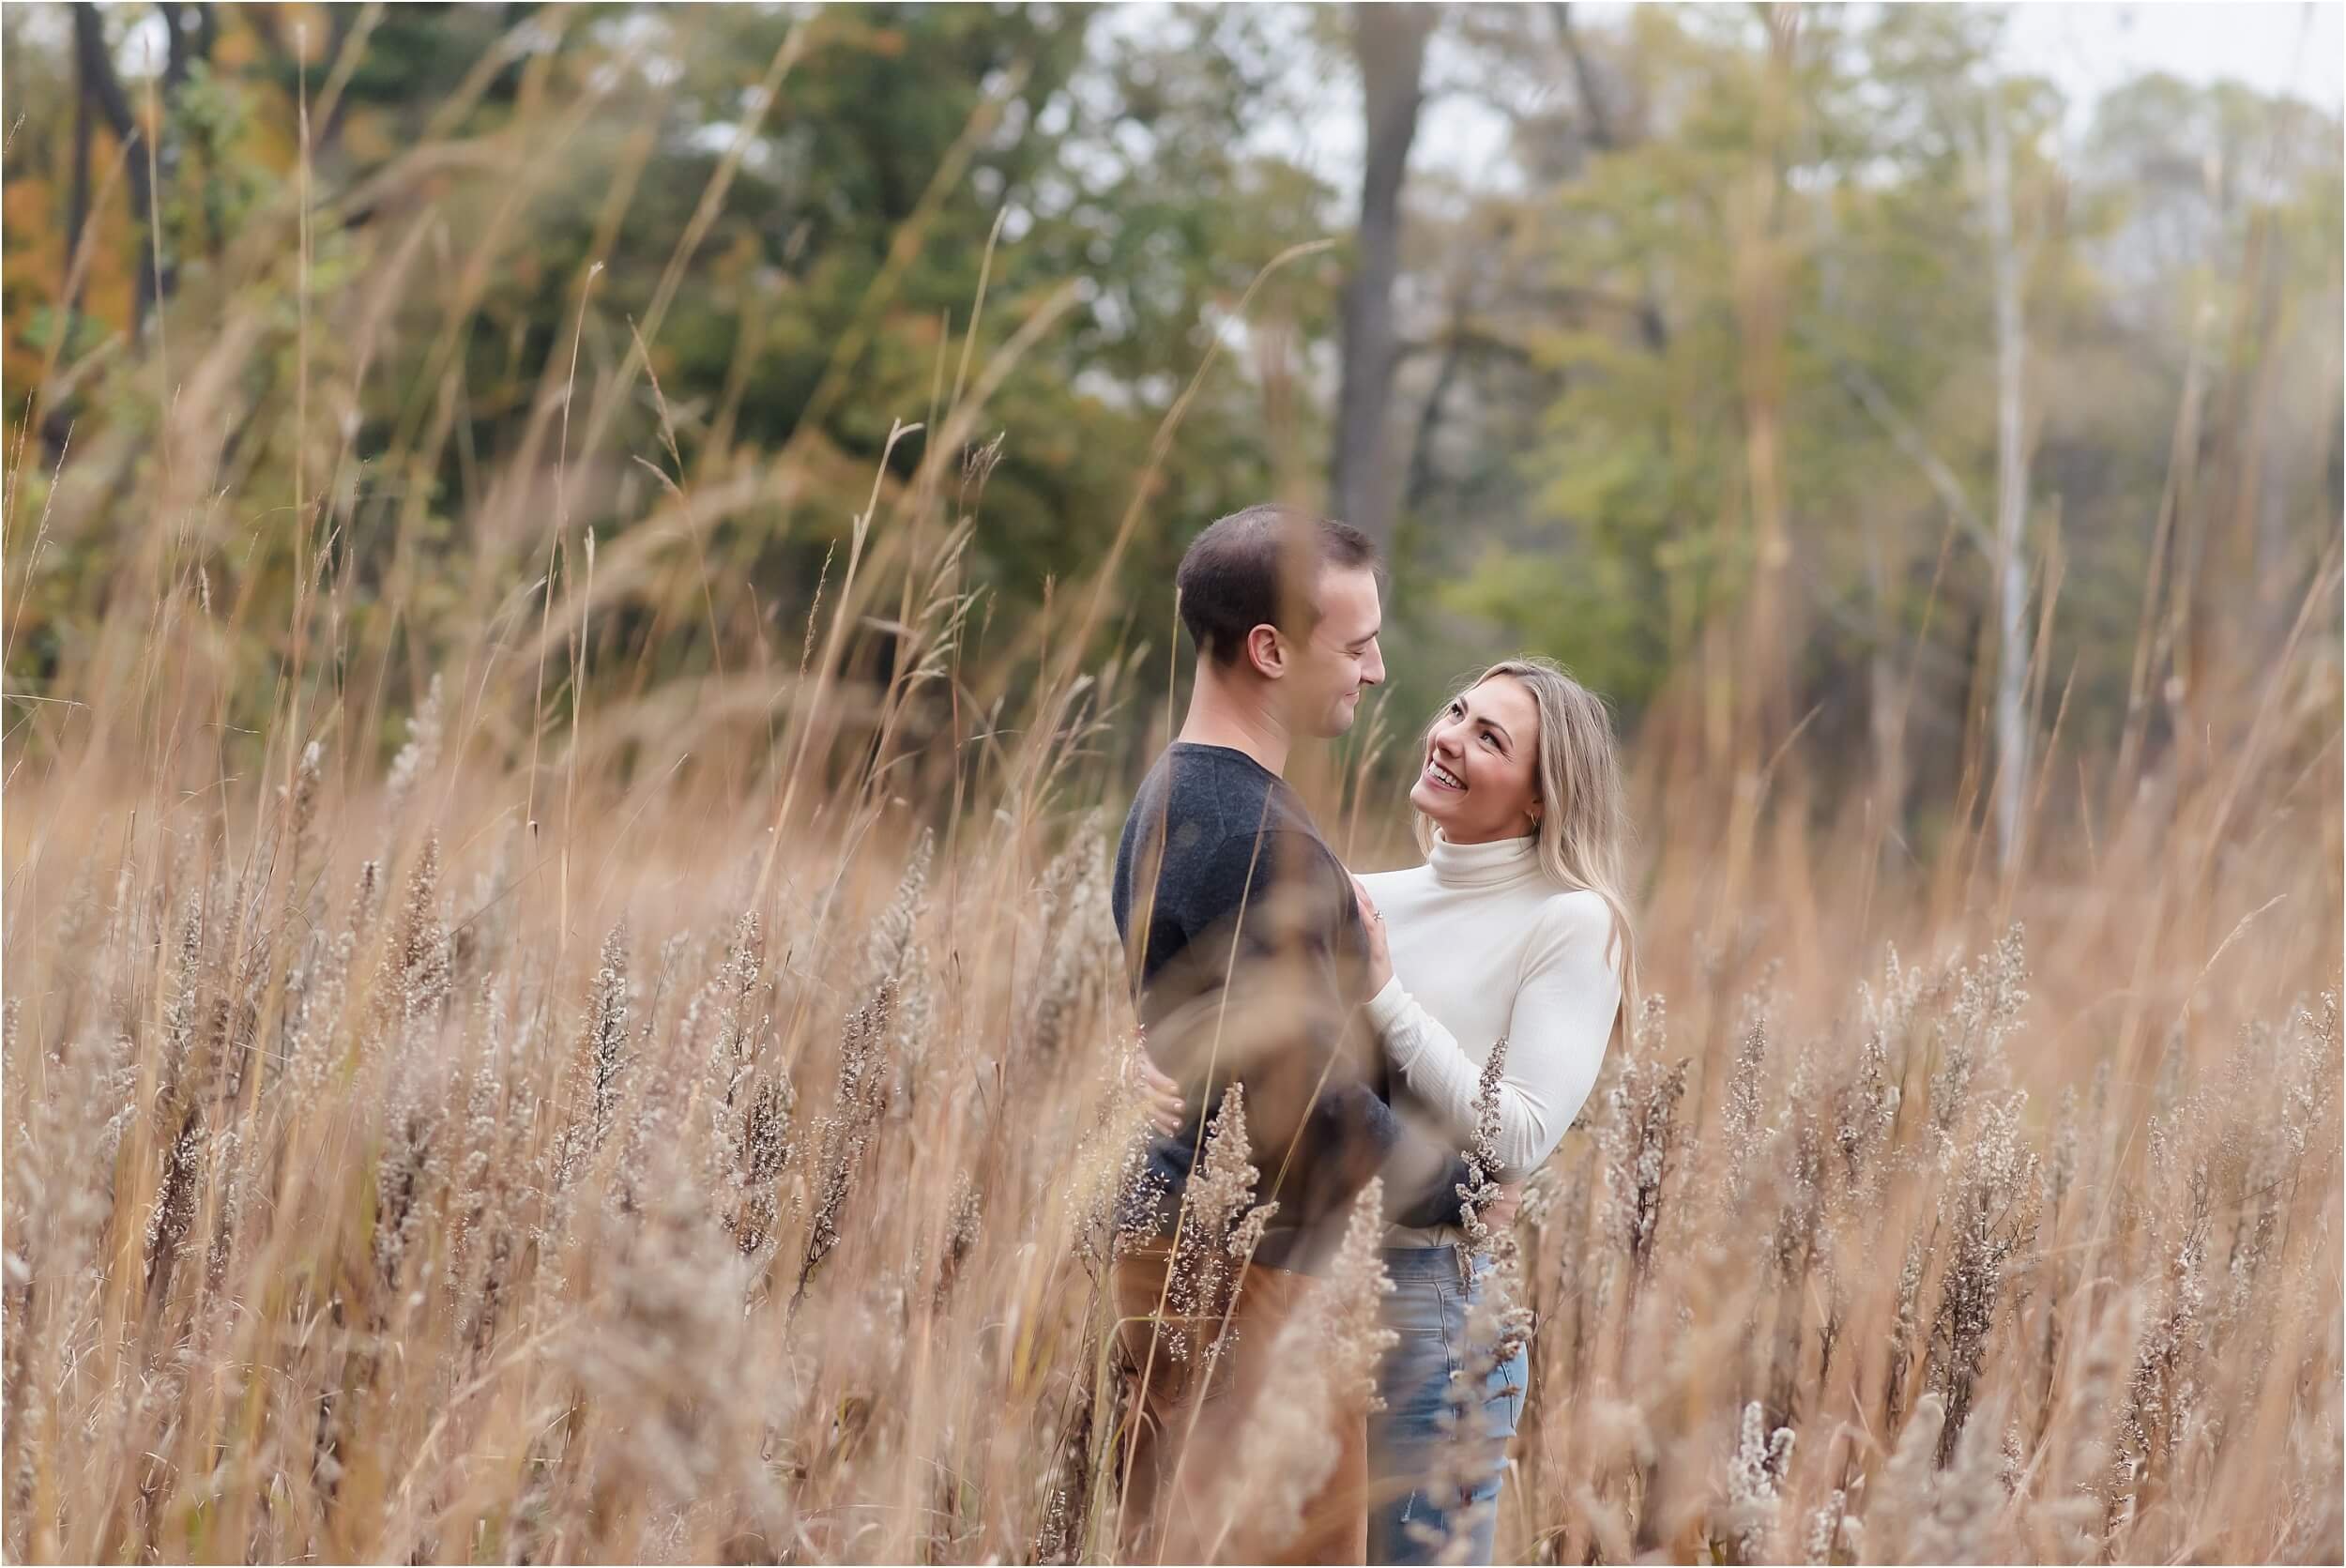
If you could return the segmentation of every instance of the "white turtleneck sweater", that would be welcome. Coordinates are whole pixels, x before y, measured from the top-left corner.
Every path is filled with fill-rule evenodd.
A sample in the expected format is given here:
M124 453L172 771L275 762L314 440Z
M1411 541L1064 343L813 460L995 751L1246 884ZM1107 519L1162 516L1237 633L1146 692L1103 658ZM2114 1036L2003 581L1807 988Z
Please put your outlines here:
M1561 890L1542 872L1530 837L1461 846L1438 836L1425 866L1363 876L1384 919L1394 976L1366 1006L1408 1099L1434 1118L1434 1132L1465 1149L1471 1140L1480 1074L1496 1041L1508 1039L1500 1095L1499 1158L1507 1176L1524 1175L1546 1159L1567 1131L1595 1082L1621 1000L1621 980L1607 952L1613 924L1609 906L1593 891ZM1464 1234L1455 1225L1428 1229L1388 1226L1386 1246L1431 1247L1461 1241Z

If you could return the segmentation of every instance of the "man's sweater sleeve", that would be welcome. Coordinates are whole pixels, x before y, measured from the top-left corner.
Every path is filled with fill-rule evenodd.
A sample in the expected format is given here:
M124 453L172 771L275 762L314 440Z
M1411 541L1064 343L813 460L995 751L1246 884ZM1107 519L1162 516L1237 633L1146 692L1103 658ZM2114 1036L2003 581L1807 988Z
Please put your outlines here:
M1391 1223L1420 1229L1457 1224L1463 1215L1459 1190L1466 1184L1469 1175L1461 1153L1435 1146L1387 1106L1383 1112L1397 1127L1396 1144L1424 1150L1440 1162L1439 1173L1431 1181L1420 1183L1388 1182L1386 1216Z
M1281 1187L1309 1210L1296 1217L1308 1222L1333 1219L1373 1175L1386 1174L1386 1218L1407 1224L1436 1224L1457 1217L1456 1186L1466 1179L1463 1161L1407 1124L1368 1083L1374 1043L1357 1035L1355 1019L1366 944L1349 879L1322 842L1309 835L1272 830L1256 844L1235 837L1217 854L1217 874L1244 877L1248 912L1232 967L1290 955L1310 995L1293 997L1302 1028L1291 1043L1296 1054L1276 1072L1246 1074L1268 1088L1275 1082L1302 1086L1294 1095L1248 1091L1257 1160L1268 1175L1285 1164L1290 1150L1312 1168L1295 1170ZM1252 1107L1259 1103L1266 1115L1257 1122Z
M1458 1193L1469 1178L1460 1149L1431 1140L1416 1123L1396 1114L1387 1099L1364 1081L1352 1078L1335 1089L1333 1097L1342 1106L1342 1119L1375 1162L1374 1169L1384 1178L1384 1215L1388 1222L1421 1228L1457 1221L1461 1212ZM1329 952L1329 982L1335 997L1348 1002L1361 994L1368 942L1351 877L1331 853L1322 862L1333 878L1333 926Z
M1501 1127L1497 1153L1509 1175L1526 1174L1547 1157L1568 1129L1594 1085L1620 1003L1622 984L1609 958L1610 915L1601 901L1568 896L1553 900L1529 949L1512 1012L1507 1056L1498 1095ZM1471 1139L1481 1071L1452 1033L1406 992L1395 976L1367 1006L1391 1064L1461 1140Z

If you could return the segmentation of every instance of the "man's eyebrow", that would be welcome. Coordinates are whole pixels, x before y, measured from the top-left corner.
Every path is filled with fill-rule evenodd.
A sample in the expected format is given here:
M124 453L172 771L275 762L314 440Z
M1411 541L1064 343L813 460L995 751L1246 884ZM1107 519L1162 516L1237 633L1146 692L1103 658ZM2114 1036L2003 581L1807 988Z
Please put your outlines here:
M1381 631L1381 623L1346 645L1348 647L1360 647L1378 637Z

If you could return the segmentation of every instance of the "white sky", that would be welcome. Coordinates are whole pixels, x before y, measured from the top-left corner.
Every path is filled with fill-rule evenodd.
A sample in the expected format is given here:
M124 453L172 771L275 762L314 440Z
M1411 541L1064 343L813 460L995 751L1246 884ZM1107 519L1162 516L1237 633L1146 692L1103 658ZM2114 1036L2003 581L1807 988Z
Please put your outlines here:
M2008 69L2049 78L2062 89L2071 107L2069 135L2079 135L2100 93L2141 74L2158 70L2201 84L2230 78L2269 92L2290 92L2337 114L2346 103L2346 4L2332 0L2191 0L2186 3L2052 3L2011 5L2005 38ZM1436 167L1469 175L1486 169L1503 143L1503 128L1494 113L1453 95L1428 104L1412 157L1413 167ZM1348 84L1331 83L1330 124L1313 129L1314 150L1333 160L1349 161L1358 158L1357 99ZM1575 8L1593 27L1613 24L1627 8L1622 0L1585 0Z
M2116 4L2031 4L2015 7L2006 30L2007 57L2015 69L2043 72L2080 107L2103 90L2147 71L2159 70L2200 83L2230 78L2271 93L2289 93L2337 113L2346 85L2346 5L2289 0L2231 0L2227 3Z

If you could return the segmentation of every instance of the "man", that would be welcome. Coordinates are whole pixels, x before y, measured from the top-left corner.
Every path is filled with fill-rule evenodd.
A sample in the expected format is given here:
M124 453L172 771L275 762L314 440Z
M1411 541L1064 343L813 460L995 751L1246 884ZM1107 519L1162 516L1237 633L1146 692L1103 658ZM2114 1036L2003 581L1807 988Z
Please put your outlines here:
M1144 780L1120 841L1112 899L1151 1060L1178 1085L1184 1112L1179 1130L1153 1139L1147 1172L1161 1195L1147 1228L1155 1238L1120 1260L1115 1285L1138 1413L1124 1516L1129 1546L1168 1560L1196 1560L1211 1549L1280 1553L1289 1560L1363 1560L1365 1549L1364 1433L1358 1418L1342 1422L1335 1473L1305 1514L1300 1539L1252 1544L1213 1513L1217 1464L1226 1458L1278 1323L1340 1236L1352 1201L1373 1175L1385 1177L1389 1217L1412 1225L1455 1220L1463 1165L1398 1121L1385 1099L1382 1057L1355 1016L1364 995L1366 943L1350 878L1282 775L1297 741L1340 736L1353 722L1364 691L1383 680L1376 552L1356 528L1285 508L1261 504L1215 521L1188 548L1176 578L1181 621L1196 649L1195 692L1180 735ZM1254 1199L1274 1205L1236 1277L1235 1298L1223 1305L1235 1337L1209 1355L1194 1347L1221 1337L1213 1302L1197 1311L1198 1281L1172 1265L1182 1196L1232 1086L1241 1088L1253 1163L1264 1177ZM1192 1275L1225 1267L1193 1240L1182 1251Z

